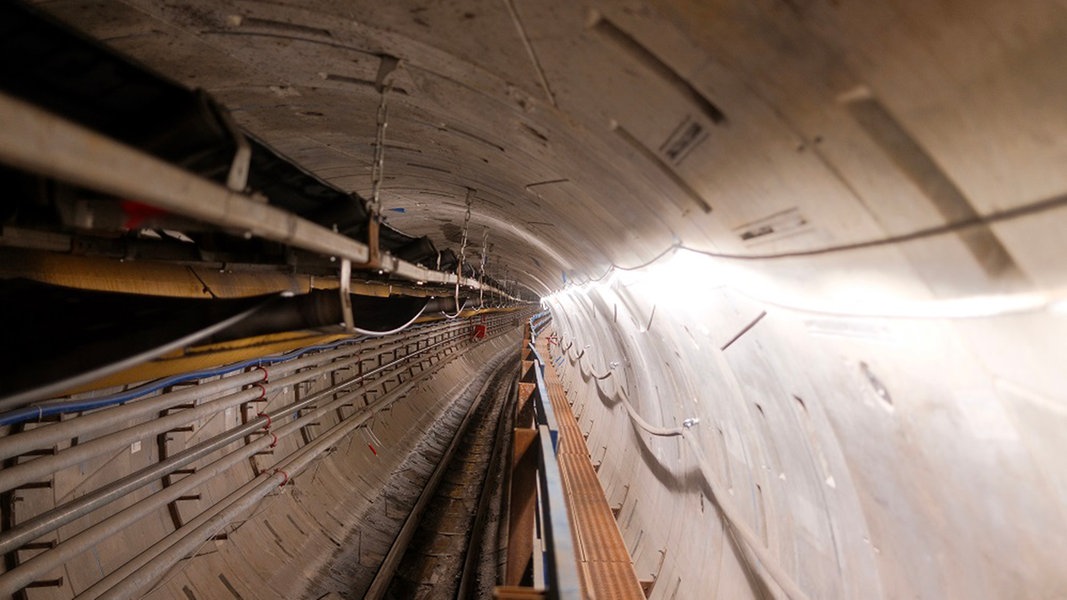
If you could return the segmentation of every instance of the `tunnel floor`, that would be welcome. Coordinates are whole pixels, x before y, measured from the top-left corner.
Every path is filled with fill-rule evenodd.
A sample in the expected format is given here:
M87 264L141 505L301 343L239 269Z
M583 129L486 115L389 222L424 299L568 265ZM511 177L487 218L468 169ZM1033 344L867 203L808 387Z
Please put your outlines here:
M507 360L497 369L481 392L479 402L462 431L457 432L462 438L426 508L385 597L397 600L449 597L492 597L500 553L501 490L506 476L507 461L499 459L510 443L512 422L509 399L513 398L517 373L517 361Z
M451 391L452 399L447 409L390 476L389 481L360 519L361 524L342 544L342 549L308 593L308 597L320 597L332 592L343 598L379 597L382 593L391 598L438 597L459 585L467 549L467 538L481 492L480 488L489 461L493 434L515 371L515 351L509 348L494 357L460 389ZM455 438L457 451L451 458L446 455ZM490 436L490 448L477 440ZM424 492L429 502L427 506L419 506ZM440 465L442 478L433 480ZM485 530L492 530L496 525L490 522ZM469 411L472 418L464 424ZM450 532L464 535L449 536Z

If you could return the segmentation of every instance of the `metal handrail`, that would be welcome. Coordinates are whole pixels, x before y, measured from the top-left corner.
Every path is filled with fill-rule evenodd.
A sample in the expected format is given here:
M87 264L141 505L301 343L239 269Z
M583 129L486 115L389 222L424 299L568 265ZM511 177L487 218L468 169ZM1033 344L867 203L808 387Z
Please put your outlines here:
M533 396L536 423L539 441L539 458L538 481L540 492L537 499L537 509L545 542L545 548L542 559L548 597L560 599L581 599L581 589L574 544L571 534L569 511L564 494L562 479L557 458L558 448L558 424L552 408L544 378L545 363L535 347L535 343L539 330L543 330L551 319L551 314L546 311L530 317L531 340L530 347L533 354L537 388ZM541 321L541 327L537 326L536 321Z

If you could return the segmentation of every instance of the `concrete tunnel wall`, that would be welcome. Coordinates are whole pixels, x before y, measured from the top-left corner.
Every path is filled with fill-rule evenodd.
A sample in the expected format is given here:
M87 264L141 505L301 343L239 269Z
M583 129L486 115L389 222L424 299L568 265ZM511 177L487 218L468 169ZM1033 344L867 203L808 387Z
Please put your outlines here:
M622 278L555 295L549 300L563 349L553 347L589 446L640 577L657 580L652 598L740 597L754 594L744 572L746 562L726 532L690 449L678 437L653 437L632 423L619 398L626 397L642 417L656 426L679 427L686 418L700 419L693 429L716 471L711 486L741 513L784 568L812 598L1058 597L1067 589L1067 577L1059 567L1064 539L1048 533L1063 527L1064 492L1058 437L1036 435L1063 426L1063 415L996 374L1004 362L987 363L975 349L997 344L1005 329L1038 328L1041 319L1026 315L965 322L831 317L770 306L725 287L662 301L676 290L629 289ZM1058 358L1047 356L1044 364L1030 363L1035 379ZM726 348L727 343L755 320L754 326Z
M201 86L230 108L241 125L335 185L367 194L383 55L399 58L391 107L383 205L395 226L445 245L461 230L464 194L477 187L471 231L489 230L492 269L544 294L567 356L560 369L641 578L654 578L653 599L760 597L762 582L740 544L730 540L689 449L676 438L650 437L634 427L615 397L623 390L643 419L670 428L697 417L693 433L716 470L711 485L733 503L787 573L813 598L1047 598L1067 595L1067 540L1065 345L1064 194L1067 190L1067 17L1062 1L702 2L382 2L170 3L140 0L100 7L61 0L39 4L63 20L190 87ZM258 587L263 566L226 554L232 572ZM634 272L608 267L639 265L678 243L720 254L718 258L679 249ZM969 219L978 227L937 229ZM897 243L854 246L898 235Z

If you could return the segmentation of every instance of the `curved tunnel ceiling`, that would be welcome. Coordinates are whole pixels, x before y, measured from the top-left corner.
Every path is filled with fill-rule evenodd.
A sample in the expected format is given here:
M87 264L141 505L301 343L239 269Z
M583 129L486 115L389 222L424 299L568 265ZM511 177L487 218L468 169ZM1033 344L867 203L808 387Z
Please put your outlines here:
M673 242L739 255L814 249L899 234L1045 200L1064 190L1063 142L1051 134L1065 117L1053 99L1062 95L1063 77L1053 57L1062 40L1062 7L1050 2L1007 8L993 2L936 8L905 2L875 6L774 3L519 3L508 1L478 3L240 3L224 8L212 3L132 2L103 10L82 3L50 2L43 6L78 28L188 86L205 88L233 112L240 124L328 182L368 197L380 91L388 85L383 209L390 223L412 235L429 235L440 246L460 243L466 194L472 189L471 245L488 230L491 271L505 267L545 294L571 280L594 276L611 264L641 264ZM944 235L900 249L820 259L817 269L871 269L908 282L915 271L935 295L987 290L1007 272L1052 287L1062 284L1048 251L1020 243L1028 230L1015 222L969 236ZM940 265L925 264L930 253L941 254Z
M922 192L939 178L954 182L977 213L989 213L1049 197L1063 188L1054 139L1027 130L1059 119L1040 94L1058 75L1050 61L1026 62L1030 71L1046 66L1054 72L1017 74L1009 84L1009 61L1026 61L1031 39L1052 39L1058 21L1030 11L1012 11L1018 25L996 18L994 6L940 15L919 6L863 7L718 6L621 4L593 7L568 3L474 3L458 5L239 4L223 9L211 3L168 5L135 2L101 11L85 4L45 3L51 13L190 87L203 87L229 108L242 125L309 170L341 188L371 195L370 167L381 85L390 82L383 204L390 223L407 232L458 245L466 192L473 188L472 244L488 226L495 262L531 276L529 284L546 292L561 285L564 271L573 279L601 272L609 263L632 264L647 260L674 240L730 253L806 249L893 234L954 219ZM984 53L907 28L882 26L889 19L949 26L961 39L1003 39L993 28L1026 29ZM896 165L880 145L899 130L933 160L933 170ZM745 225L786 210L805 224L777 240L745 239ZM1039 274L1044 258L1037 252L1016 251L1012 257ZM940 241L936 245L976 272L960 243ZM956 273L960 286L982 286L982 272ZM873 257L881 264L895 262L898 252ZM873 109L884 121L863 119Z
M1045 200L1064 190L1063 143L1051 134L1065 118L1053 100L1064 84L1054 56L1063 26L1060 6L1037 3L1009 10L992 3L934 9L914 3L868 6L718 3L604 4L501 2L456 4L242 3L223 9L212 3L161 4L137 1L103 11L80 3L48 2L46 8L79 28L190 87L203 87L228 106L242 125L309 170L338 186L368 196L380 90L389 84L383 206L389 222L412 235L428 234L438 245L459 244L467 191L472 190L471 244L479 244L487 228L491 271L506 266L542 293L602 272L607 265L642 263L673 242L739 255L812 249L899 234ZM935 295L985 290L1007 270L1051 287L1062 283L1047 251L1012 242L1029 236L1019 224L1005 224L994 235L949 236L872 254L821 258L818 269L875 269L907 282L915 271ZM924 264L933 252L944 266Z
M666 425L695 417L744 513L812 597L997 597L1020 591L1047 598L1067 590L1057 564L1064 543L1046 532L1063 532L1067 484L1063 472L1065 290L1063 205L1067 204L1067 10L1062 2L862 2L650 0L646 2L491 1L429 2L161 2L137 0L105 5L61 0L40 3L42 9L186 86L203 88L230 109L240 126L338 188L369 197L378 112L386 89L387 122L382 203L387 222L411 235L428 235L440 247L460 245L468 196L471 200L468 253L488 239L488 272L544 295L572 352L565 377L609 498L625 506L620 524L639 573L657 573L656 597L692 597L713 584L722 597L760 596L737 556L704 570L709 552L734 553L720 535L713 550L691 525L705 516L703 492L694 490L680 450L640 434L606 397L629 396L638 412ZM646 273L617 268L650 264Z

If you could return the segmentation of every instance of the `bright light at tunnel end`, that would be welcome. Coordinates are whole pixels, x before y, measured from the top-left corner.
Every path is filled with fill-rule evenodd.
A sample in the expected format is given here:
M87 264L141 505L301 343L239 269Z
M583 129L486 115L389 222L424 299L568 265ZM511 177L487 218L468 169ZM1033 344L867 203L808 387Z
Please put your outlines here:
M569 295L594 292L621 291L672 312L697 314L709 306L709 296L718 291L727 290L767 305L791 311L829 316L863 318L942 319L972 319L1047 311L1054 316L1067 317L1067 290L1037 291L938 298L923 294L923 288L907 287L878 272L856 273L830 280L804 281L783 281L752 267L679 248L666 255L659 261L639 270L612 269L602 280L569 284L563 289L542 299L545 307Z

